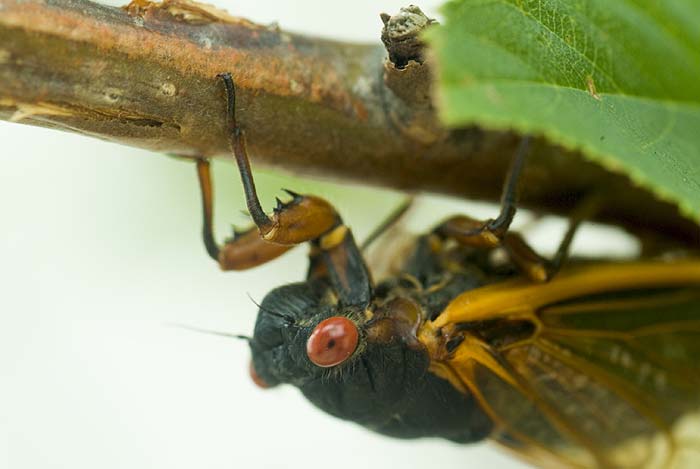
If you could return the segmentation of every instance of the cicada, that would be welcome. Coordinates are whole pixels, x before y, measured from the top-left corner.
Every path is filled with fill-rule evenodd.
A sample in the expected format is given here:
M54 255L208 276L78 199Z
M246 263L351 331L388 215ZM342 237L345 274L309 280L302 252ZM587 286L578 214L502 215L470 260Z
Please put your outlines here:
M222 74L228 98L228 127L254 227L219 246L212 235L212 198L208 162L198 161L204 213L203 236L207 250L225 271L245 269L270 261L297 244L310 243L307 280L273 289L261 302L253 336L248 340L252 354L251 372L261 386L292 384L321 410L389 436L401 438L439 437L463 444L492 439L534 464L550 467L697 467L700 463L700 428L696 416L700 403L700 259L688 256L642 258L625 262L567 259L567 252L577 226L595 204L572 216L570 227L553 259L539 256L519 234L508 230L515 213L518 178L528 152L528 138L522 141L506 180L499 216L484 222L464 216L452 217L417 239L403 259L400 272L375 283L361 251L338 212L323 198L289 192L291 201L279 203L270 217L262 209L251 174L243 134L235 119L235 88L230 74ZM507 255L496 263L496 252Z

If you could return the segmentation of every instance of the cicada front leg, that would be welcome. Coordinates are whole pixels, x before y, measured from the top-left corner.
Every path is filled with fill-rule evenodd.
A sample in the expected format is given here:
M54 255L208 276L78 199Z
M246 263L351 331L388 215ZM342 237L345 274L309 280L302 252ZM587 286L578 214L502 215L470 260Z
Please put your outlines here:
M529 148L530 138L524 136L515 155L503 189L500 212L497 218L483 221L460 215L450 218L438 226L433 232L441 237L453 239L461 244L478 248L490 249L500 247L506 251L515 265L532 280L538 282L546 282L554 276L566 259L575 234L582 221L591 216L596 206L594 199L590 198L570 217L569 226L554 256L548 259L538 254L524 239L519 233L508 231L516 212L518 193L518 183Z
M213 196L209 161L201 159L197 161L197 169L201 194L203 215L202 236L206 250L210 257L216 261L222 270L244 270L258 266L278 257L293 247L293 245L286 245L269 242L261 237L257 227L253 227L243 232L234 232L233 238L229 239L221 246L216 242L213 231Z
M342 219L333 206L324 199L311 195L301 195L287 190L292 199L286 203L279 200L270 217L263 210L257 194L246 149L244 133L237 123L235 113L235 86L230 73L219 74L225 85L227 97L227 119L231 148L237 163L245 194L247 207L256 226L219 246L215 241L212 228L213 206L209 163L205 160L199 160L197 165L203 204L203 240L208 253L225 270L242 270L263 264L279 256L296 245L308 242L312 245L308 278L325 278L334 289L341 304L364 305L369 303L371 296L371 280L360 251L356 244L351 232L343 223Z

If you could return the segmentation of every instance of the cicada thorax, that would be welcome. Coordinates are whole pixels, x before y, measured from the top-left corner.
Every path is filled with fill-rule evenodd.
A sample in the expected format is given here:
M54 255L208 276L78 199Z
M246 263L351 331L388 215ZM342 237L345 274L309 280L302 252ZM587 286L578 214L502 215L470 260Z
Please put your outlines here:
M449 382L458 392L471 396L493 424L490 437L538 465L550 467L614 467L637 468L694 467L700 457L700 309L700 262L696 260L654 260L618 263L602 260L572 261L549 283L538 284L522 276L514 265L504 264L495 249L490 251L438 240L428 235L418 239L402 273L379 285L391 296L410 296L422 306L424 320L416 335L430 358L429 372Z

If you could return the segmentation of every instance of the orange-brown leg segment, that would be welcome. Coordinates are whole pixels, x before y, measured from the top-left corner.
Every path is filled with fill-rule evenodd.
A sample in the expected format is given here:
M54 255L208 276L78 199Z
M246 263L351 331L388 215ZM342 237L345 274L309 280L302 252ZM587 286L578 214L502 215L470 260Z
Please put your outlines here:
M226 242L223 246L219 246L215 239L213 232L213 201L209 162L201 158L197 163L197 170L202 198L203 218L202 236L207 252L214 260L218 262L222 270L245 270L265 263L281 255L294 246L288 245L282 245L269 242L261 238L257 228L253 228L242 233L234 233L234 237Z
M497 218L484 221L477 220L464 216L454 217L438 227L435 232L440 235L453 238L466 245L486 248L499 246L513 219L516 211L518 189L517 184L529 150L530 136L525 136L518 147L505 182L501 199L501 209Z
M501 247L506 251L514 264L533 281L544 282L551 278L549 261L537 254L526 242L519 233L507 232L499 236L488 230L478 231L481 227L486 226L484 222L465 216L455 216L445 221L435 229L435 233L444 238L451 238L463 245L470 246L481 249L490 249Z
M500 214L496 219L481 221L465 216L452 217L437 227L434 232L442 237L451 238L464 245L485 249L502 247L509 255L514 264L533 281L546 282L554 276L567 257L569 248L577 229L582 221L591 215L597 206L596 199L591 197L571 217L569 227L554 257L550 260L538 255L518 233L507 231L516 213L517 195L517 183L520 176L529 145L529 137L524 137L516 153L503 189Z
M512 262L530 279L537 282L545 282L551 279L558 271L567 258L570 246L576 232L582 221L590 215L593 208L590 204L585 204L582 209L577 210L570 220L568 228L554 256L548 259L538 254L524 239L519 233L510 231L505 233L501 238L484 236L478 237L467 237L459 235L460 229L482 223L467 217L457 216L446 221L435 230L440 236L452 238L461 244L485 249L501 247L507 252Z
M236 120L235 113L235 88L232 77L228 72L219 75L226 87L228 108L227 121L230 137L230 145L238 166L246 198L246 202L249 212L260 232L261 237L267 241L288 245L294 245L315 239L340 223L340 218L334 208L326 200L313 196L306 196L287 191L293 197L289 203L283 203L279 200L271 218L262 209L255 187L245 146L245 137Z
M237 270L257 266L277 257L297 244L312 242L311 267L309 271L309 278L326 278L337 293L339 303L347 305L366 305L370 301L372 284L367 268L349 229L343 224L341 218L331 204L321 198L309 195L300 195L287 190L292 199L285 203L279 200L270 217L263 210L256 191L245 146L245 136L235 120L235 86L229 73L219 75L225 84L227 95L227 122L230 135L230 144L238 166L245 193L248 210L257 228L236 236L219 249L212 235L212 207L211 184L207 161L197 162L204 210L203 238L209 254L216 259L224 270Z

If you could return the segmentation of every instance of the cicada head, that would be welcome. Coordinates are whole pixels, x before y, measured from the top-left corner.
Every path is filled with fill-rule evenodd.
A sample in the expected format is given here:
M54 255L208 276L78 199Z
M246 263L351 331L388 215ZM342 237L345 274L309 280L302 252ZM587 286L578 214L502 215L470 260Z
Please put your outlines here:
M429 358L426 351L415 338L415 330L420 319L417 307L409 302L397 300L383 306L374 305L370 308L347 307L339 305L326 295L317 293L309 283L298 283L277 288L267 295L261 305L251 345L254 372L269 386L285 383L297 386L309 400L328 413L385 432L387 424L396 414L405 414L409 405L427 386Z

